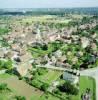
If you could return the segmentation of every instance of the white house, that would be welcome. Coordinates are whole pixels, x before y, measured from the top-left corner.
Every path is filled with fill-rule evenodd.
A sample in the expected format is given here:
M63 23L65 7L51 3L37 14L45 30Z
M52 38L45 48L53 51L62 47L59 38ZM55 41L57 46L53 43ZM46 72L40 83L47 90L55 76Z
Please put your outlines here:
M63 74L63 79L66 80L67 80L73 83L73 84L77 84L79 81L79 76L77 75L75 75L71 73L65 71Z
M81 40L81 44L83 48L86 48L90 43L89 39L85 37L82 37Z
M58 58L62 56L62 51L61 50L57 50L54 54L55 57Z

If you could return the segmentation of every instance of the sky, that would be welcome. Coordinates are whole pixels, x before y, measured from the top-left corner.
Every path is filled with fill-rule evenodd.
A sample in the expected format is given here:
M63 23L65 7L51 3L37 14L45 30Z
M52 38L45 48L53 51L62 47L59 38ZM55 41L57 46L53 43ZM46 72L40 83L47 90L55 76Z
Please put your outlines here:
M0 0L0 8L61 8L76 7L98 7L98 0Z

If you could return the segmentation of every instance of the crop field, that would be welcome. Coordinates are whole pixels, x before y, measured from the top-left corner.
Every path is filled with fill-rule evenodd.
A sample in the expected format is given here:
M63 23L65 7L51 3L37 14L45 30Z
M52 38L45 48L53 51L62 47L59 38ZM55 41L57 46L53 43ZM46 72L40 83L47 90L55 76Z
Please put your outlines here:
M66 23L66 24L72 20L70 19L64 19L66 18L59 19L55 16L42 16L38 17L35 17L25 18L21 21L25 23L28 22L29 23L36 22L40 22L53 23Z

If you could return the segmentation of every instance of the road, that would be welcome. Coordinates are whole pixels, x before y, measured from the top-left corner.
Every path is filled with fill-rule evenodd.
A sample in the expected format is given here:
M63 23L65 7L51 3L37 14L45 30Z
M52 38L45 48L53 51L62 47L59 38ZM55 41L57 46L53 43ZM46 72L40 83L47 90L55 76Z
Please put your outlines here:
M37 65L37 67L46 68L55 70L64 71L74 71L71 69L64 68L62 67L58 67L50 65Z
M96 82L96 100L98 100L98 66L97 68L87 69L89 70L80 71L80 75L83 76L89 76L94 78Z

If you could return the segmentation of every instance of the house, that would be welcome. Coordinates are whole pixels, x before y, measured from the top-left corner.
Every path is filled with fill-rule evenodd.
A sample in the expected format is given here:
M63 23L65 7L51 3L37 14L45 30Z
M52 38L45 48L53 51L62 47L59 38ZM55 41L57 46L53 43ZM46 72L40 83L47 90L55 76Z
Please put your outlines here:
M90 43L89 39L85 37L82 37L81 40L81 44L83 48L86 48Z
M20 52L20 48L21 49L19 45L20 44L12 44L11 47L12 50L15 51Z
M18 75L22 76L22 77L26 75L28 71L28 69L23 67L23 66L18 67L20 66L16 67L16 71Z
M49 34L49 37L48 35L47 39L52 42L56 40L60 40L61 38L60 34Z
M63 79L69 81L74 84L77 84L79 81L79 77L76 73L76 76L74 73L68 72L65 71L63 74Z
M79 40L79 36L77 35L71 35L72 40L77 41Z
M21 62L20 56L19 56L16 54L14 54L11 59L14 61L19 62Z
M72 60L72 64L76 64L78 61L78 57L74 57Z
M92 33L91 36L94 40L97 36L97 34L96 33Z
M57 60L54 55L53 57L52 55L51 59L54 65L56 63L57 61Z
M0 58L4 58L6 53L8 52L8 49L4 47L0 48Z
M59 81L53 81L51 85L48 89L49 92L53 92L53 89L54 91L59 84L60 84Z
M58 58L62 56L62 51L61 50L57 50L54 54L55 57Z
M81 51L80 51L76 53L76 56L79 57L83 56L83 52Z
M90 45L93 50L97 50L97 46L96 43L91 43Z
M0 58L3 58L4 56L4 52L2 52L1 48L0 51Z
M18 75L23 77L27 75L28 74L28 70L31 70L32 69L32 65L28 63L22 63L18 65L15 69L15 71L16 71Z
M67 62L67 57L64 55L62 56L61 57L57 59L56 66L58 67L62 67L71 68L72 65L68 63Z

